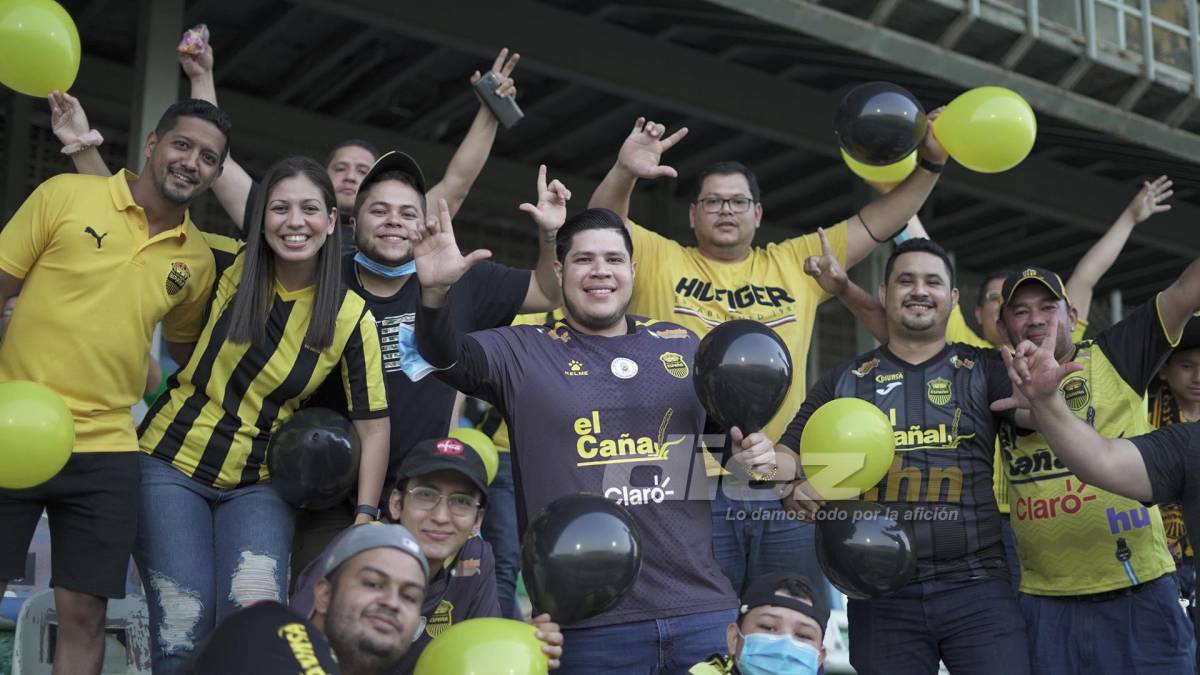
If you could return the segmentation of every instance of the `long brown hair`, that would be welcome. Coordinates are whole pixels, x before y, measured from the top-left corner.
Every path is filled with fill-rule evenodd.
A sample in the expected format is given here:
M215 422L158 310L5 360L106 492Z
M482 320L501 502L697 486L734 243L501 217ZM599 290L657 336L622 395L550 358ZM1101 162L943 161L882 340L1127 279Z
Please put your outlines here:
M299 176L305 177L320 189L327 210L336 208L334 189L325 169L308 157L294 156L279 161L269 169L254 200L253 216L247 224L247 241L240 281L232 303L229 339L235 343L266 343L266 330L274 298L275 256L265 239L264 218L271 191L281 180ZM304 341L307 346L320 352L332 345L340 302L344 292L340 266L342 247L340 232L336 229L326 239L318 254L314 283L316 287L315 298Z

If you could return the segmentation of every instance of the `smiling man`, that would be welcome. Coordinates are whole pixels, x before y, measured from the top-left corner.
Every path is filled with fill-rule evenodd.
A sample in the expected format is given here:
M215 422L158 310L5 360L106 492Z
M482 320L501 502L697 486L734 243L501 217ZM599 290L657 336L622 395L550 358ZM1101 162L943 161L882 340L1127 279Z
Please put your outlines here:
M860 499L882 503L912 522L917 565L911 582L887 597L848 601L850 661L859 675L935 675L942 660L952 672L1004 675L1029 673L1024 625L1010 582L992 484L996 427L1009 413L993 414L989 404L1010 397L1012 386L996 351L945 341L949 315L958 301L953 269L944 249L927 239L909 239L896 248L885 266L885 280L878 291L885 313L890 342L835 368L814 385L780 443L781 450L797 450L808 420L821 405L836 398L855 397L871 402L887 415L897 438L895 458L883 479ZM823 499L858 499L858 493L817 495L806 482L799 487L797 507L811 514Z
M124 171L110 177L65 174L51 178L36 189L0 233L0 307L21 287L21 297L0 346L0 381L24 380L41 383L63 397L74 418L75 440L70 459L58 475L42 485L23 490L0 490L0 597L8 580L24 575L28 547L43 509L48 510L54 554L53 581L60 630L54 657L54 673L78 675L100 672L104 648L104 621L107 598L124 598L126 572L136 530L139 486L138 445L130 410L145 390L152 334L160 320L171 356L183 364L198 335L215 276L214 257L204 236L190 220L187 207L221 175L231 126L228 115L205 101L189 100L169 106L144 144L145 168L140 176Z
M554 500L581 492L600 493L627 507L640 533L643 555L640 573L632 588L604 612L566 627L562 670L568 673L682 671L724 648L720 633L735 616L736 598L712 555L709 507L696 493L709 494L695 451L706 417L692 382L691 362L700 340L679 325L645 319L626 313L636 281L632 242L621 218L607 209L589 209L568 219L558 233L555 267L564 301L564 320L543 326L511 326L466 334L457 305L467 299L458 283L469 267L490 254L480 250L463 257L455 242L448 212L442 207L438 218L413 231L415 260L422 289L416 324L418 349L448 385L496 405L508 422L520 530ZM775 454L772 444L761 432L744 437L734 429L740 471L773 472Z
M1041 434L1006 423L1000 433L1001 455L1008 473L1013 526L1021 563L1020 604L1025 617L1035 673L1187 672L1192 666L1194 646L1173 577L1175 564L1168 550L1160 510L1098 488L1071 473ZM1174 284L1089 341L1072 342L1076 313L1057 273L1032 265L1011 275L1004 281L999 326L1012 345L1028 342L1051 349L1061 364L1079 364L1083 367L1062 378L1059 388L1069 409L1103 436L1128 438L1151 431L1143 396L1200 301L1200 264L1192 263ZM1137 630L1130 630L1130 616L1137 616Z

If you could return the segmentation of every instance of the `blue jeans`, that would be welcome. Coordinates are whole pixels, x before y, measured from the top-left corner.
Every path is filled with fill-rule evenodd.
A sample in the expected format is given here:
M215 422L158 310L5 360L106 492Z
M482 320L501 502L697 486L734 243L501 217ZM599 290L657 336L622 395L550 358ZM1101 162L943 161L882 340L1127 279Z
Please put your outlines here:
M712 530L714 555L723 572L729 579L735 592L740 597L750 582L762 575L779 571L793 571L807 576L814 584L813 592L828 592L829 585L818 563L815 547L815 526L790 517L782 508L779 499L765 500L734 499L726 495L722 485L711 504Z
M496 590L503 616L510 618L523 619L516 598L515 588L517 575L521 567L521 546L518 536L517 518L510 452L499 452L499 462L496 474L488 489L487 508L482 526L482 536L491 545L495 559Z
M727 626L736 620L737 610L725 610L581 629L563 629L564 649L557 675L665 675L686 674L690 668L715 654L727 654L725 634Z
M910 584L891 596L868 601L850 600L848 606L850 660L858 675L936 675L940 658L954 675L1024 675L1030 673L1025 625L1009 580L986 579L957 581L936 581Z
M1020 594L1019 601L1027 626L1034 674L1077 675L1137 674L1142 675L1193 673L1195 648L1193 630L1180 605L1178 587L1173 575L1169 574L1149 582L1137 592L1102 601L1095 601Z
M286 602L288 563L294 526L294 512L267 483L224 491L200 484L162 460L141 453L140 460L142 474L138 531L133 553L143 581L150 616L152 664L155 675L179 673L192 652L222 619L239 609L261 601Z

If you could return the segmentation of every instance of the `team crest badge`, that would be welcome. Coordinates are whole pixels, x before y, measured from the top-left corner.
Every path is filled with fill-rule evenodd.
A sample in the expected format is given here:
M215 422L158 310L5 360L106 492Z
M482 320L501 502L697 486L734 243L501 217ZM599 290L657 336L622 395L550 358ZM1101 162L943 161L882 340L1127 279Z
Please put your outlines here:
M674 377L681 379L687 378L689 374L689 369L687 364L681 355L671 352L666 352L660 355L660 359L668 373Z
M1081 378L1070 378L1063 383L1060 387L1067 404L1071 410L1077 412L1082 410L1087 406L1090 401L1090 392L1086 380Z
M186 264L182 262L173 262L170 270L165 281L165 288L168 294L173 296L180 292L191 276L190 270Z
M944 378L939 377L928 382L927 387L927 397L933 403L940 406L945 405L950 401L952 394L951 382Z
M425 632L432 638L436 638L447 629L451 627L452 623L453 604L446 600L442 600L435 609L428 621L426 625Z

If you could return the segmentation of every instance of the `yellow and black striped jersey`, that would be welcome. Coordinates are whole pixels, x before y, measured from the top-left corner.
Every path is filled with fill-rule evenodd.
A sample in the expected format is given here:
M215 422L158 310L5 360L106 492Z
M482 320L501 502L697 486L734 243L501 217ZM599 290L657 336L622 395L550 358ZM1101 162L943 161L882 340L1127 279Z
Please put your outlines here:
M206 324L189 362L171 380L170 388L147 415L139 431L141 450L168 462L201 483L224 489L248 485L268 477L266 454L271 432L294 413L301 401L310 396L335 368L340 368L351 418L386 417L388 410L377 329L362 297L346 289L338 311L333 345L320 353L303 344L316 293L313 287L291 292L276 283L264 344L237 344L227 340L233 299L241 273L244 257L239 254L219 280Z

